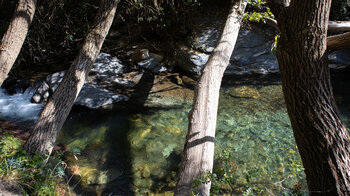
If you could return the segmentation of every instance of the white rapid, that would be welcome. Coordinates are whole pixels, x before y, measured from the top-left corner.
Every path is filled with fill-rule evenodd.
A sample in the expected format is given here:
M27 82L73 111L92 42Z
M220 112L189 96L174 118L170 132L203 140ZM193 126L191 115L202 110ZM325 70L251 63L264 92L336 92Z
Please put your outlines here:
M43 107L43 104L35 104L30 102L31 97L33 94L33 90L32 88L28 88L24 93L17 93L13 95L8 95L4 89L0 89L0 119L9 121L18 122L35 121L38 117Z

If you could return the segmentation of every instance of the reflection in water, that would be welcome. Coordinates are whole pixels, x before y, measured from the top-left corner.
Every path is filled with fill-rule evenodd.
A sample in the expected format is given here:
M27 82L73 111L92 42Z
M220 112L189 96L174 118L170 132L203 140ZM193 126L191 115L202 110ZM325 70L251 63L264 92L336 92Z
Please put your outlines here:
M176 175L179 165L185 137L187 130L187 115L192 105L189 103L180 108L146 108L130 111L122 110L107 112L98 112L94 111L81 114L67 121L61 134L59 141L81 150L81 154L78 161L71 160L71 165L77 164L82 178L82 189L87 193L93 193L131 195L143 195L157 193L165 195L171 195L171 191L176 185ZM222 87L219 107L215 148L216 156L224 150L231 152L233 157L229 164L234 168L231 172L236 179L237 186L247 183L247 175L254 171L255 175L250 176L250 182L272 183L282 181L279 185L287 188L291 188L298 183L305 183L305 179L301 165L300 159L292 133L288 116L286 112L279 79L267 77L253 78L225 79ZM346 123L350 124L350 101L343 96L350 97L349 91L345 90L347 81L343 78L335 83L335 91L337 100L340 105L341 113Z

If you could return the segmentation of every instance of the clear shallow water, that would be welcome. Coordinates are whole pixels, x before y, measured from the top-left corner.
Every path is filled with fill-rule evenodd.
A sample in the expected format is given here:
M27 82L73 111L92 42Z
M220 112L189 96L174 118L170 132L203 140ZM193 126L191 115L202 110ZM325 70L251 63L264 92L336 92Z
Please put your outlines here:
M85 190L107 194L111 193L127 195L150 195L158 193L160 195L172 195L171 190L176 186L176 174L180 161L187 129L187 115L192 106L188 104L181 107L169 108L144 108L140 110L126 111L116 111L108 113L88 114L73 118L67 122L60 136L60 140L68 145L81 149L82 154L74 164L84 167L84 171L95 169L111 173L107 178L110 184L104 185L92 185L95 181L84 178ZM215 148L216 158L224 150L232 153L230 164L233 168L232 172L236 179L236 186L247 184L246 175L253 173L249 182L261 182L261 184L269 184L282 181L275 188L281 190L291 188L299 183L305 185L305 178L285 107L279 77L264 77L260 78L252 78L226 79L222 87L219 106ZM336 82L335 92L344 121L349 125L350 110L349 93L343 89L348 89L349 80L344 77ZM101 174L92 174L93 178L100 178ZM81 173L82 176L90 174Z
M171 195L176 183L176 175L187 129L187 118L188 112L191 108L191 104L185 104L180 107L144 108L130 110L122 109L107 112L96 110L71 114L60 134L59 141L79 150L78 160L68 159L71 166L78 165L81 183L74 189L83 195L154 195ZM246 176L251 174L251 182L271 183L283 181L277 185L287 188L291 188L298 183L304 183L304 176L283 99L279 78L273 77L254 77L226 78L222 86L218 116L216 139L216 157L224 150L231 152L232 156L230 163L233 169L231 171L235 177L237 186L247 184ZM5 94L0 94L0 118L18 121L35 120L43 106L29 103L29 94L9 96ZM349 87L350 79L344 74L334 75L334 90L336 98L343 119L349 128L350 120L350 91ZM216 158L216 163L220 162Z

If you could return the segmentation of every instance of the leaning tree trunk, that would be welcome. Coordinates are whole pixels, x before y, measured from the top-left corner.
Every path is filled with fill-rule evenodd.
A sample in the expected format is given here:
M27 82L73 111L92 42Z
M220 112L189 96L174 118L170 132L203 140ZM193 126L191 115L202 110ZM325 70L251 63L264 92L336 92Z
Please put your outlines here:
M274 0L269 0L270 7L277 19L281 34L278 43L277 54L282 80L283 91L296 142L304 165L310 195L350 195L350 156L349 135L343 123L340 118L333 94L330 79L330 73L327 60L327 26L331 0L315 0L311 1L299 0L292 0L291 5L286 7L276 4Z
M11 69L21 49L28 32L31 23L34 16L35 11L36 7L36 0L19 0L16 8L11 22L8 28L1 41L0 46L0 86L1 86Z
M175 195L184 196L189 195L192 191L196 194L203 195L209 195L211 183L204 184L200 184L199 187L193 187L193 180L200 177L204 174L212 171L214 155L214 145L218 104L219 96L219 92L223 74L228 64L235 45L240 27L240 22L245 8L246 2L241 0L232 7L229 14L222 34L217 45L204 68L196 86L193 107L189 114L189 125L182 160L182 165L179 174L179 180L175 191Z
M99 53L105 38L108 32L113 20L119 0L102 0L96 17L96 25L92 27L81 48L79 53L65 75L64 78L52 96L48 101L40 115L39 119L35 125L27 142L24 146L28 153L50 154L59 132L61 129L80 91L91 68Z

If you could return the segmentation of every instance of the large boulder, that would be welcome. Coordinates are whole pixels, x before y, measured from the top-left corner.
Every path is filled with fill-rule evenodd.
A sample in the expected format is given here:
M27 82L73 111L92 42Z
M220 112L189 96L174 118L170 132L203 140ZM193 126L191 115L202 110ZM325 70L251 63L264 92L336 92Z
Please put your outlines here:
M75 104L87 107L91 109L95 109L108 105L123 101L127 101L128 97L124 95L112 93L109 91L105 89L98 86L86 83L85 83L79 94L79 95L76 100Z
M245 25L241 28L235 47L234 51L231 57L229 66L225 72L226 75L258 74L265 74L278 72L278 66L277 61L271 50L272 43L274 42L274 37L276 33L274 29L270 27L256 24L252 24L248 25ZM200 70L206 63L218 40L220 32L216 27L208 27L203 29L197 34L198 36L191 39L193 41L186 46L184 45L180 47L176 54L177 66L186 71L195 74L200 74Z
M125 69L125 67L120 60L114 57L113 57L109 54L104 53L100 53L93 66L89 73L89 75L87 79L87 82L97 85L104 85L114 83L116 79L119 75L123 73Z
M158 73L166 72L167 70L167 68L162 65L156 58L150 57L148 58L143 60L137 63L139 66L155 74L160 74Z
M91 70L87 79L89 83L85 83L80 92L75 103L77 105L79 105L94 109L102 107L106 105L113 104L122 101L127 101L128 97L124 95L113 93L104 88L106 84L118 84L126 86L134 86L133 82L126 79L118 78L118 75L123 73L124 67L119 59L115 58L110 55L105 53L101 53L98 57ZM61 71L47 76L45 79L38 82L36 90L31 100L34 103L45 103L57 88L61 81L62 81L66 71Z
M245 24L241 27L234 50L230 60L230 62L225 72L225 75L261 74L279 73L278 63L274 53L271 49L274 42L274 38L277 32L274 28L264 24ZM225 24L218 25L219 21L212 20L213 22L207 22L201 26L199 31L195 32L193 37L189 37L186 43L180 46L176 51L176 65L184 71L194 74L199 75L202 68L208 60L211 53L214 49L221 33L220 27ZM350 50L348 49L332 52L328 57L330 61L330 67L334 70L341 70L347 67L350 61Z

